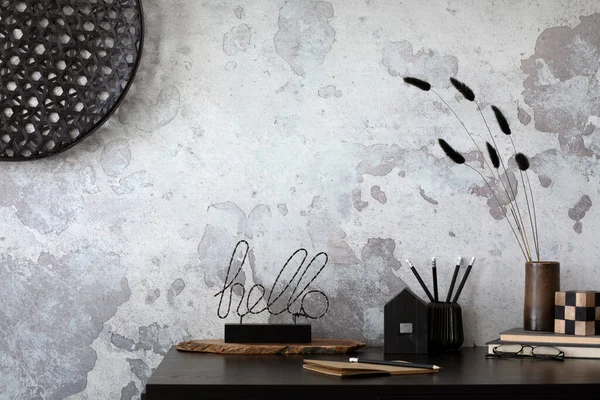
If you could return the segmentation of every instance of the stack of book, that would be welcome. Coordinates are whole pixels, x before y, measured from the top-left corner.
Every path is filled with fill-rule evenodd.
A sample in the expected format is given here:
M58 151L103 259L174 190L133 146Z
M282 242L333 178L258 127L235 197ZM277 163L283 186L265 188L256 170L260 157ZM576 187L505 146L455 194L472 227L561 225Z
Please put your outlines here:
M494 354L493 349L501 345L515 345L513 344L528 345L533 347L540 346L552 346L564 352L566 358L583 358L600 359L600 335L592 336L579 336L549 332L543 332L529 331L519 328L515 328L502 332L499 339L486 343L488 350L488 354Z

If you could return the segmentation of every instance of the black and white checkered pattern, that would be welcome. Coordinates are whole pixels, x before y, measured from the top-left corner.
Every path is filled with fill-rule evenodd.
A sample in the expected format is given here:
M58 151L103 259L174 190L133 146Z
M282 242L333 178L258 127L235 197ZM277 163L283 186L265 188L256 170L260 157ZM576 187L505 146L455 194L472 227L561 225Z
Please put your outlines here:
M600 335L600 292L580 291L568 291L564 292L556 292L555 299L555 333L587 336Z

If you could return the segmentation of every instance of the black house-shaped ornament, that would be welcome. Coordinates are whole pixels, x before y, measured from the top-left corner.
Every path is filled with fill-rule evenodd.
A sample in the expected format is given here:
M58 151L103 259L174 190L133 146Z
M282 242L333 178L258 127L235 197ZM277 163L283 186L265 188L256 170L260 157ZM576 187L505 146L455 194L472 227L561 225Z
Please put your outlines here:
M384 308L384 353L400 353L423 354L428 353L428 305L409 289L405 288L395 297L386 304Z

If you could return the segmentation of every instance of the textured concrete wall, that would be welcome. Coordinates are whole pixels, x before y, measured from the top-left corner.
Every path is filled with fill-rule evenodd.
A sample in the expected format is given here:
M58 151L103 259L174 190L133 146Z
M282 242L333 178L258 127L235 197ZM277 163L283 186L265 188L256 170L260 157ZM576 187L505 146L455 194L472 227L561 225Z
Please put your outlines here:
M457 254L480 258L462 298L467 345L494 339L502 329L520 325L524 262L498 207L474 171L450 164L434 141L442 136L466 154L474 148L454 118L435 96L405 85L399 77L408 74L429 79L480 139L485 130L474 106L457 95L446 79L452 75L468 83L476 93L486 116L493 118L489 106L496 103L510 119L517 145L532 158L533 184L541 229L542 258L562 261L564 288L600 288L597 266L600 250L595 241L600 233L598 201L600 137L594 128L600 124L600 1L427 1L409 0L253 1L145 0L147 39L142 65L134 86L118 113L98 133L67 153L45 161L0 165L0 398L7 399L134 399L171 345L184 339L221 337L223 321L217 319L215 293L220 289L231 250L238 239L247 238L253 250L244 277L246 284L272 282L278 268L297 246L330 253L330 265L314 285L330 295L332 311L314 325L317 335L360 339L382 343L382 305L407 284L420 293L414 278L399 261L409 257L422 268L436 254L442 282L447 283ZM507 155L510 144L498 135L501 148ZM473 167L482 166L473 152L469 154ZM264 314L252 320L267 321Z

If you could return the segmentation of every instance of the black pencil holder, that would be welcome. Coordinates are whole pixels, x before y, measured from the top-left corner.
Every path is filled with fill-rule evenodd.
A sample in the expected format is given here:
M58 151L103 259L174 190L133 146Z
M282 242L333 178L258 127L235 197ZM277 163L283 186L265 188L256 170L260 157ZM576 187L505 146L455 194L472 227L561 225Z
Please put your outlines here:
M439 353L447 351L456 351L460 348L464 340L462 317L462 311L460 305L456 303L438 302L432 302L428 304L428 344L430 353Z

